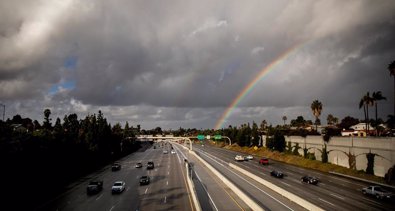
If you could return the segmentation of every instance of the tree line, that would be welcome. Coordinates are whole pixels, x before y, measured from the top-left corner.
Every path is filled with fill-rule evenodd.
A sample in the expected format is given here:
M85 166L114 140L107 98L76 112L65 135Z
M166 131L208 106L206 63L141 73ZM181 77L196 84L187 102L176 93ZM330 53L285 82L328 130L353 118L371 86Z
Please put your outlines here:
M3 170L0 181L3 190L7 190L6 201L14 203L31 209L43 202L43 200L59 193L71 182L124 156L140 148L140 143L134 138L139 128L129 127L128 123L122 128L120 124L110 125L100 110L97 114L88 115L80 120L76 114L65 115L62 122L58 117L53 124L50 109L45 109L43 113L44 117L43 123L16 115L4 122L0 120L0 161ZM22 204L12 201L21 199L25 202Z

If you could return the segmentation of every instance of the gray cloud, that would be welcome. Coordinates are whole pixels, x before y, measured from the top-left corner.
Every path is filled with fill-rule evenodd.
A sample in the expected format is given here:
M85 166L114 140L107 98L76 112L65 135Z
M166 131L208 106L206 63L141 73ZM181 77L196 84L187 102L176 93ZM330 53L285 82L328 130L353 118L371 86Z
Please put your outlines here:
M268 65L293 46L301 43L299 47L275 65L255 86L241 102L225 123L236 125L246 122L268 120L274 124L282 123L281 116L286 115L289 120L299 115L312 118L309 106L316 98L324 103L323 120L329 112L341 118L347 115L362 118L362 113L357 106L360 98L368 91L380 91L389 99L380 103L380 116L384 118L392 112L392 81L386 68L388 63L395 59L394 28L395 22L393 1L302 1L256 1L247 3L238 1L199 1L195 2L175 1L77 1L73 0L57 1L19 1L0 2L0 100L7 105L7 118L18 113L36 119L42 119L43 108L51 108L53 115L62 117L66 114L75 112L82 116L102 110L111 122L132 122L150 127L176 128L181 127L212 128L223 112L238 94Z

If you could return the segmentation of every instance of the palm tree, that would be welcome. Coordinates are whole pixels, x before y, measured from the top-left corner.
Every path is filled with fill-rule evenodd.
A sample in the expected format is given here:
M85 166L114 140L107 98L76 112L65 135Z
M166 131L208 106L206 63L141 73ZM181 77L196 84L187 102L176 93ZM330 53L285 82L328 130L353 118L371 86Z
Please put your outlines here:
M373 92L372 96L375 106L375 120L376 124L378 124L378 113L377 104L378 104L377 102L382 100L386 100L386 97L382 96L382 95L381 91L376 91L378 92ZM377 127L378 125L376 125L376 135L378 135L378 127Z
M320 114L321 116L322 107L322 103L320 101L316 100L311 104L311 107L313 114L316 118L316 131L317 131L319 119Z
M285 124L285 120L286 122L287 118L286 116L283 116L282 119L284 122L284 126Z
M394 76L394 117L395 115L395 60L393 61L389 64L387 69L389 70L390 74L390 76Z
M365 124L366 124L365 128L366 134L368 134L369 126L369 106L373 106L374 102L372 97L370 97L370 93L368 91L367 94L362 97L359 104L359 108L363 107L364 108Z

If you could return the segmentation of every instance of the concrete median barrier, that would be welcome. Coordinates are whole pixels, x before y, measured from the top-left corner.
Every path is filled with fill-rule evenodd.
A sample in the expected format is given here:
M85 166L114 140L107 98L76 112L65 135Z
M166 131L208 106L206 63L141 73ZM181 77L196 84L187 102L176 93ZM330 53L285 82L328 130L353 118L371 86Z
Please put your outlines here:
M256 211L262 211L265 210L256 203L242 191L237 187L230 181L226 178L219 172L213 167L203 159L199 156L193 151L189 151L191 155L195 156L198 160L202 162L207 168L219 178L221 179L224 184L228 186L231 190L253 210Z
M296 203L305 208L309 210L318 211L322 211L325 210L292 193L287 191L282 188L275 185L274 184L263 179L238 166L231 163L229 163L229 166L239 172L251 178L265 186L271 189L281 195Z

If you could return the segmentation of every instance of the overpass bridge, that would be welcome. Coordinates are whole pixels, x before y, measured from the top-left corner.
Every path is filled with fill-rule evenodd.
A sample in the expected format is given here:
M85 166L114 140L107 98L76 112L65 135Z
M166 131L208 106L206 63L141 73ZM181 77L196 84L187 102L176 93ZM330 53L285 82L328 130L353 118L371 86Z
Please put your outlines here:
M189 150L193 150L192 143L192 142L191 138L195 138L196 137L192 137L170 136L146 136L142 135L144 136L136 136L136 138L141 140L144 139L151 139L155 141L156 140L168 140L176 142L176 141L181 140L188 141L189 143Z

